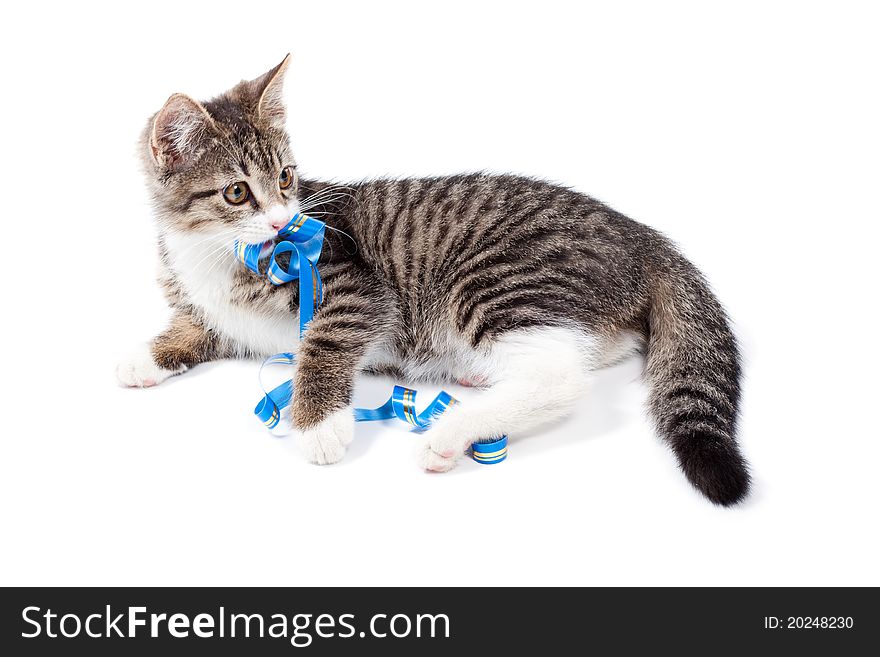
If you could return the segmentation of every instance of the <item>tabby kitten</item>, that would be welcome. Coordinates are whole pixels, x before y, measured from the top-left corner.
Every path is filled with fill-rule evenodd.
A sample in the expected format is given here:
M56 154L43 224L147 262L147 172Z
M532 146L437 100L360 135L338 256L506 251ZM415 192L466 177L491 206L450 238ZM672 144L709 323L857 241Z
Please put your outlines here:
M419 464L429 471L449 471L473 441L520 434L567 414L585 391L591 371L644 347L652 417L692 484L716 504L729 505L745 497L751 480L735 439L741 360L724 311L700 273L663 235L576 191L524 177L472 174L420 179L376 180L343 186L300 178L286 133L282 85L287 59L270 71L203 104L177 93L147 123L140 148L159 227L161 282L173 312L168 328L118 368L119 381L130 386L152 386L201 362L230 357L255 358L296 350L295 395L291 415L302 450L310 461L323 464L340 461L353 437L352 388L357 371L389 372L403 380L453 381L485 388L479 397L448 410L425 435ZM301 343L297 334L297 285L276 286L244 268L230 253L233 240L266 244L262 254L268 256L277 232L296 212L306 212L331 226L321 258L325 297Z

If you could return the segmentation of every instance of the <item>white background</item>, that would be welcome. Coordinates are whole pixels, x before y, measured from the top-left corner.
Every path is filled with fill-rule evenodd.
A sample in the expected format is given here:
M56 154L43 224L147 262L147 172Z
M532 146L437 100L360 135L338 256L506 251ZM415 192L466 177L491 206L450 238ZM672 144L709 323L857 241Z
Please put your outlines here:
M309 3L267 2L60 4L52 8L19 2L4 9L2 118L3 324L0 584L148 585L531 584L559 585L879 585L877 509L880 436L876 423L878 194L880 138L878 17L871 3L602 3ZM306 465L289 440L271 438L249 412L258 395L255 363L225 362L203 366L154 390L121 390L113 379L116 359L163 327L167 312L155 282L154 234L134 147L145 120L175 91L206 98L275 65L290 50L294 53L287 86L294 151L305 174L341 179L483 170L524 172L569 184L672 236L708 276L734 319L745 350L746 374L741 440L756 477L753 495L738 509L715 508L691 489L642 413L645 394L636 360L604 372L571 420L512 443L508 462L487 468L466 460L449 475L426 475L413 462L417 439L402 424L358 425L355 444L339 466ZM364 379L355 392L359 405L381 404L393 382Z

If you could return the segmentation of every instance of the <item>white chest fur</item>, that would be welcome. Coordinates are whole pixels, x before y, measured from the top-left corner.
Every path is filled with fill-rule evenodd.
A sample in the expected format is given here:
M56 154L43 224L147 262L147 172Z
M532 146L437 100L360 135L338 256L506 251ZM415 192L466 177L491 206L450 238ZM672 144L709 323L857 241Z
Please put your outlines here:
M249 352L258 356L267 356L278 352L295 351L298 340L298 323L295 313L274 314L269 315L256 312L234 302L231 296L233 274L240 265L232 256L231 246L216 240L201 241L205 236L169 234L165 239L169 257L169 266L182 286L188 301L198 309L207 325L222 337L238 354Z

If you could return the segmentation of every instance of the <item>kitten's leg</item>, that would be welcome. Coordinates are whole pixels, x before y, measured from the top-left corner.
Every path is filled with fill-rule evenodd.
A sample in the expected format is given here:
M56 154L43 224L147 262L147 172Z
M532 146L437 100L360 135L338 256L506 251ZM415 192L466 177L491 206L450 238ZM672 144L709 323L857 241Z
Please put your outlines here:
M295 390L291 413L294 425L301 432L298 438L300 448L310 462L321 464L335 463L342 458L353 437L354 419L351 398L355 375L359 370L370 348L380 343L388 325L392 308L391 301L382 297L381 286L376 281L369 281L366 273L345 272L334 277L325 287L325 301L311 322L299 346L295 379Z
M218 357L217 338L185 311L176 311L167 329L156 337L152 342L143 345L117 365L117 377L121 384L132 387L149 387L157 385L174 375L182 373L192 366Z
M503 335L492 347L487 360L490 366L489 379L494 383L486 391L448 409L427 432L425 442L419 453L419 463L426 470L441 472L450 470L473 442L522 433L566 415L585 392L589 376L598 352L598 340L580 331L560 328L547 328Z

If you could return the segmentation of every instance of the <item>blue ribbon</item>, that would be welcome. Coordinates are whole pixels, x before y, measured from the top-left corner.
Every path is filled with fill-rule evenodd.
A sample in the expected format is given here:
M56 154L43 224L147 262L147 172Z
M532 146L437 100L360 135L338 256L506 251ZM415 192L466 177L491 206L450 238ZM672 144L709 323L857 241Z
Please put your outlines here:
M358 408L354 409L356 421L369 421L390 419L396 417L421 430L429 428L434 419L458 402L454 397L443 391L420 413L416 413L415 408L416 390L397 385L393 389L391 398L381 407L374 409L366 409Z
M308 323L314 315L314 309L323 301L322 284L317 265L322 249L325 231L325 223L298 213L278 233L280 240L275 246L270 258L266 276L276 286L299 279L300 338L305 331ZM233 246L236 257L249 269L258 275L262 275L258 267L259 256L265 244L247 244L236 241ZM285 269L277 261L278 256L286 253L291 254L288 265Z
M499 463L506 459L508 442L507 436L504 436L499 439L491 442L475 443L472 446L472 456L475 461L482 464L494 464Z
M265 275L276 286L299 280L299 326L301 339L323 298L322 284L317 265L322 249L325 232L325 223L298 212L278 233L280 241L275 244ZM415 411L416 390L396 385L389 400L377 409L354 408L355 420L359 422L397 418L408 423L420 431L428 429L436 418L459 401L443 390L420 414ZM262 373L265 366L276 364L293 365L295 361L294 353L284 352L268 357L261 366L259 376L264 395L254 410L255 415L271 430L279 423L282 410L291 404L294 392L293 380L288 380L267 392L262 383ZM473 458L481 463L488 464L502 462L507 454L507 436L490 443L475 443L472 448ZM265 244L248 244L236 241L233 246L235 257L254 273L263 275L259 268L259 258ZM278 256L289 253L289 263L285 268L278 263Z

